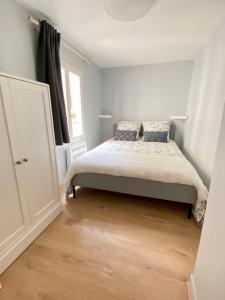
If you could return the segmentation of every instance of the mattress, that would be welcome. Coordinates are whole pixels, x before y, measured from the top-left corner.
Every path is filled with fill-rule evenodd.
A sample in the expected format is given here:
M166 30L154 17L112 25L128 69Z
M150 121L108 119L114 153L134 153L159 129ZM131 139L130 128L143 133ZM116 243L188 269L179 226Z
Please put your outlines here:
M196 201L193 213L198 223L202 223L203 221L208 192L201 179L194 168L181 152L175 142L171 141L168 143L151 143L140 141L133 142L127 141L116 141L111 139L83 155L78 158L70 168L66 176L65 187L68 192L71 188L72 180L76 175L86 173L97 174L101 174L147 180L154 182L158 182L172 184L177 184L194 187L197 194L197 201Z

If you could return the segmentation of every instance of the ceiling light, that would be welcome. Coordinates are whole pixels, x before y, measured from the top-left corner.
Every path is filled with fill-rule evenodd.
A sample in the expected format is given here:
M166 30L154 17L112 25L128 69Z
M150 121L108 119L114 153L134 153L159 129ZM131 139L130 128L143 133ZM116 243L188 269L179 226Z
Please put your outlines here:
M150 10L154 4L156 0L105 0L105 9L108 15L117 20L122 21L132 21L140 18L145 16Z

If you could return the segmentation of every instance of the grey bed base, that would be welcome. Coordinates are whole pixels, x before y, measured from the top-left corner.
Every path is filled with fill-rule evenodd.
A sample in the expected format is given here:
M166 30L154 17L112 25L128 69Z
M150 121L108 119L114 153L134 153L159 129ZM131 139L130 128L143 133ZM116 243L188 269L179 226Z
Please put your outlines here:
M128 194L147 197L166 200L170 201L174 201L189 204L188 209L188 218L191 218L192 209L192 205L196 203L197 195L196 189L192 186L180 184L172 183L165 183L161 182L142 179L127 177L109 175L93 173L82 173L74 176L71 182L73 189L73 193L74 199L76 196L75 187L78 186L97 189Z

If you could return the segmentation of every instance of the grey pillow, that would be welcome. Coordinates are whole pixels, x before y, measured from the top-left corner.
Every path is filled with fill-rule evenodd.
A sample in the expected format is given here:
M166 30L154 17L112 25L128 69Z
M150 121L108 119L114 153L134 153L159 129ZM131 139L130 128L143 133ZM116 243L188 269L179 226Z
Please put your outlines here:
M137 131L125 130L116 130L115 135L115 140L126 141L136 141L137 135Z
M142 141L147 142L158 142L167 143L168 141L167 139L168 135L168 131L145 131L144 134L144 140Z

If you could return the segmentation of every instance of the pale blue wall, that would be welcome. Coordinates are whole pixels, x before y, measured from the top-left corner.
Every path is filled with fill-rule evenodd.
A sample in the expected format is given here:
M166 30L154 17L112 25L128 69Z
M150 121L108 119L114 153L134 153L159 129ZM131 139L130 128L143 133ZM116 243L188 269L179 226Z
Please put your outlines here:
M12 0L0 0L0 72L4 72L31 79L36 79L36 54L38 31L33 29L28 22L27 17L31 14L35 16L33 12L30 12ZM88 149L90 149L98 145L101 140L101 124L98 115L101 110L101 96L100 92L101 86L101 70L95 65L89 65L84 63L71 51L62 47L61 52L61 59L65 62L83 71L84 83L84 100L85 130ZM64 146L57 150L60 169L60 180L61 183L66 171L65 153Z
M38 33L37 30L33 30L29 24L27 18L31 13L12 0L0 0L0 7L0 72L4 72L35 80L36 78L36 53ZM84 97L85 119L86 136L89 150L100 143L100 122L98 118L98 114L101 110L100 89L101 80L100 69L95 65L89 65L84 63L72 52L62 46L61 51L61 59L69 64L82 70L84 78Z
M110 121L106 120L102 120L102 136L103 140L112 136L112 123L119 119L136 120L141 120L168 119L170 115L185 115L187 110L187 103L190 85L192 66L192 61L185 61L183 62L178 62L127 67L112 68L103 70L103 83L102 90L103 110L107 113L112 114L114 118ZM178 144L182 146L185 121L180 121L176 123L176 134L175 138Z
M13 1L9 0L1 0L0 3L0 72L4 72L32 79L36 78L35 64L36 58L36 53L37 33L29 25L27 18L30 14L29 12Z

